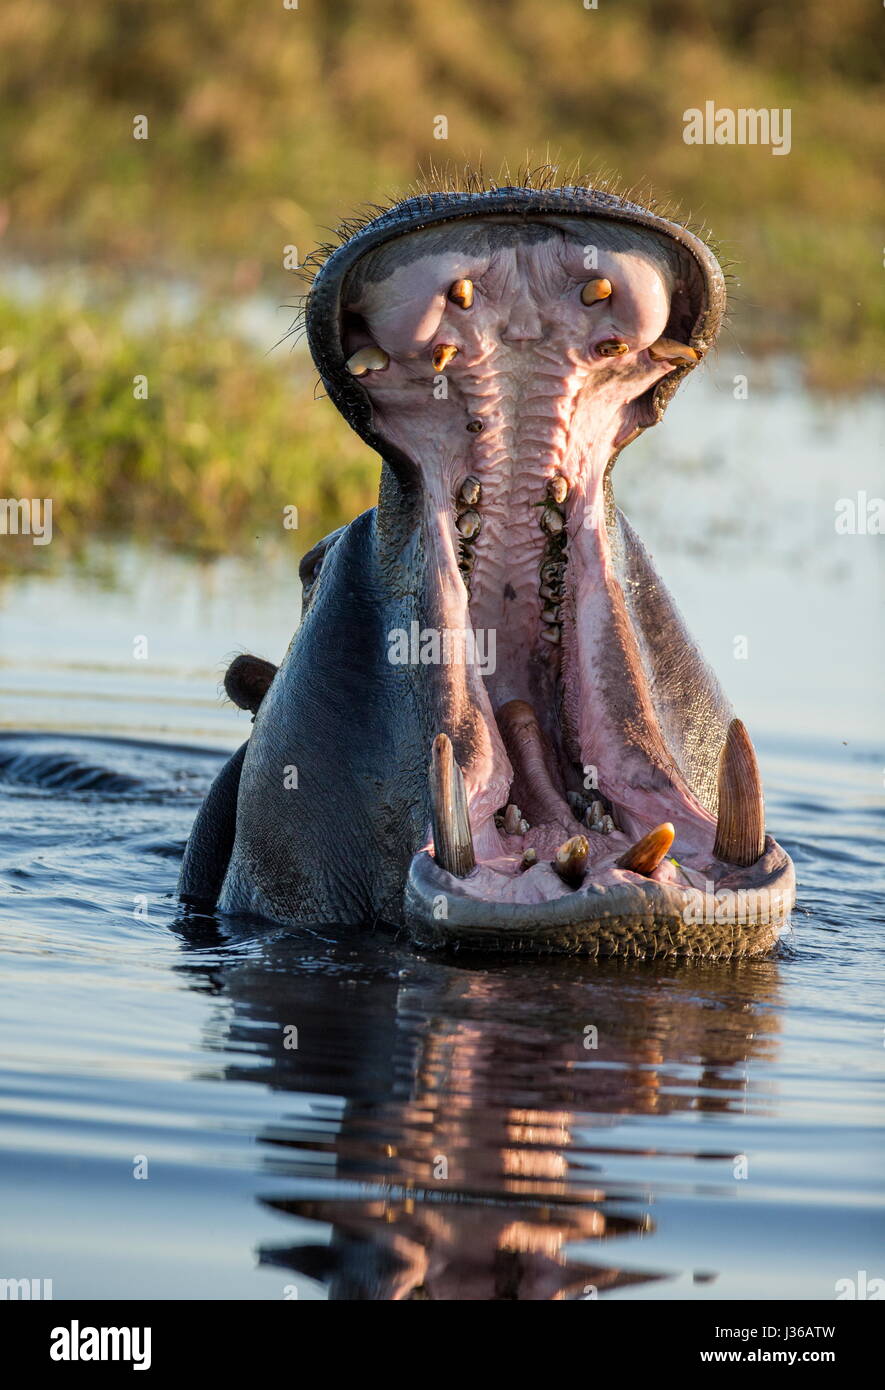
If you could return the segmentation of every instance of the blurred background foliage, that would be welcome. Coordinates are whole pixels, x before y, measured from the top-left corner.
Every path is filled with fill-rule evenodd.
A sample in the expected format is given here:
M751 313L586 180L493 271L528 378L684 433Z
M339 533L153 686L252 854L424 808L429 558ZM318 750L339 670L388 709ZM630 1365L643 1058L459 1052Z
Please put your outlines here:
M725 348L800 354L808 381L822 390L854 390L881 380L885 323L882 213L882 8L868 0L808 0L792 5L753 0L604 0L592 11L577 0L378 0L244 6L232 0L87 0L5 0L0 16L4 80L0 101L0 219L7 288L0 295L0 495L55 495L80 527L154 528L197 545L229 546L236 531L293 500L322 522L371 501L377 465L325 402L313 402L314 373L302 353L248 339L236 326L231 307L256 295L278 305L304 288L282 268L285 245L305 255L354 208L404 193L429 164L482 163L487 173L549 159L565 170L577 159L590 177L615 174L623 186L669 198L694 224L708 227L735 280ZM719 107L791 107L792 151L775 157L767 147L688 146L683 141L683 112L710 99ZM162 288L184 282L197 294L191 315L164 313ZM134 284L155 286L158 306L149 320L126 311ZM149 376L149 401L133 399L134 374ZM149 139L133 139L133 118L148 117ZM448 140L434 139L434 118L447 116ZM17 283L27 266L29 293Z

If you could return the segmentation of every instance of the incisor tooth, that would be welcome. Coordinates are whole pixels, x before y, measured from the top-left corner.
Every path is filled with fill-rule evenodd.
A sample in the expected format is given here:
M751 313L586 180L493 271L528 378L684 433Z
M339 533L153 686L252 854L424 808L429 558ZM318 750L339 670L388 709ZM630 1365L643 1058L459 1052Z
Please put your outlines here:
M446 367L454 358L457 354L459 350L457 346L450 344L438 344L434 349L432 355L432 362L434 369L438 372L444 371Z
M456 877L465 877L475 866L475 856L462 770L455 759L452 743L446 734L441 733L433 740L429 775L435 860L444 869Z
M605 278L596 278L586 282L581 291L581 299L584 304L588 305L610 297L612 290L611 282Z
M372 345L361 348L348 359L346 364L348 371L355 376L361 376L371 370L382 370L388 366L390 359L388 354L378 346Z
M637 842L622 856L617 861L617 866L647 876L655 870L669 850L675 837L675 830L672 823L665 822L655 828Z
M553 862L553 868L564 881L572 885L578 885L584 878L589 854L589 843L584 835L577 835L564 842L556 852Z
M699 356L695 349L676 340L661 337L647 348L649 356L656 361L681 361L695 363L699 360Z
M464 310L472 307L474 295L474 285L470 279L462 279L453 282L448 292L448 298Z
M745 726L739 719L733 719L729 726L719 766L719 806L714 854L719 860L743 867L751 866L763 854L765 840L763 792L755 751Z
M601 341L597 346L596 351L597 355L603 357L615 357L625 355L629 350L629 345L622 340L612 339Z

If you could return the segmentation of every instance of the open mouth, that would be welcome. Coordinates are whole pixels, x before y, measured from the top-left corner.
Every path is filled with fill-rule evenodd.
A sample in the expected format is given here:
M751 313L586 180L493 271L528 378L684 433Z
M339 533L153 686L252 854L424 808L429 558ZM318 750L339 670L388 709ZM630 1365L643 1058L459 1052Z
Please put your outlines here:
M723 952L767 948L785 922L793 898L789 858L765 833L762 791L753 745L694 647L637 537L614 506L609 473L619 450L659 416L658 388L702 358L703 277L687 252L648 231L587 219L489 217L413 233L359 261L344 288L341 354L370 399L376 432L397 455L412 462L421 497L425 627L409 638L410 658L442 667L428 773L432 810L426 844L412 862L406 892L406 919L420 938L529 949L664 950L714 938Z

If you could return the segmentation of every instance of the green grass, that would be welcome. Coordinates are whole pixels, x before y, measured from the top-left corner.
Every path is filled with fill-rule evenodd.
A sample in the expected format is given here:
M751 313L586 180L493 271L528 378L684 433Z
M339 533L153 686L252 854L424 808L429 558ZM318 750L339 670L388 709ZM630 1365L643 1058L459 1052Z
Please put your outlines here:
M25 306L0 302L0 496L54 496L58 530L72 546L96 528L161 534L180 544L216 548L297 504L306 537L372 501L377 464L325 402L313 402L314 373L303 357L281 349L267 358L233 334L225 308L249 291L280 298L284 249L295 244L302 258L356 207L407 193L423 166L483 162L488 173L551 157L564 169L577 158L590 175L616 173L624 187L655 191L712 232L734 284L724 346L798 354L815 389L849 392L885 380L881 86L877 60L882 11L867 0L809 0L797 7L752 0L600 0L597 11L572 0L374 0L372 4L243 5L233 0L78 0L76 19L54 0L5 0L0 19L5 81L0 97L0 227L8 261L36 263L55 287L74 264L103 289L85 306L66 293ZM782 158L761 147L686 146L682 112L711 98L721 107L790 107L793 151ZM138 332L124 312L134 286L175 276L194 286L200 303L219 307L191 324ZM149 400L134 400L131 379L140 372L149 379ZM133 140L133 118L149 117L149 139ZM434 119L448 119L448 140L434 140Z
M170 323L134 331L122 307L112 302L84 305L61 298L27 306L0 299L0 474L3 497L52 497L55 537L68 551L101 532L156 538L192 550L223 551L239 544L252 527L284 530L284 507L297 507L299 532L307 544L374 502L378 472L377 457L350 432L327 400L314 400L316 375L308 359L284 346L268 356L247 345L219 316L204 316L185 327ZM147 377L147 399L138 399L135 377ZM39 548L18 547L23 559L42 559Z

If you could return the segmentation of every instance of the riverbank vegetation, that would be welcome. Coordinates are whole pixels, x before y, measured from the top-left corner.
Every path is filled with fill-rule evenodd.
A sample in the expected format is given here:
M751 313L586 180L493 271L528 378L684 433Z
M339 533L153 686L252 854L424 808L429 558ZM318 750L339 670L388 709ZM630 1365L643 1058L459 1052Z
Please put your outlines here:
M47 0L6 0L0 22L6 79L0 100L0 222L7 289L0 310L0 495L55 495L69 527L150 528L211 548L287 502L336 519L371 500L378 466L325 402L313 405L315 377L305 357L240 333L231 312L253 297L277 304L301 290L283 266L325 240L344 213L410 190L423 167L480 163L491 177L549 158L565 174L576 160L590 178L614 175L641 198L651 189L711 232L732 279L731 311L723 344L753 357L772 352L796 354L815 389L850 392L883 380L885 319L879 11L862 0L808 0L800 7L773 6L765 0L633 0L586 9L578 0L433 0L245 7L230 0L79 1L76 13ZM789 109L790 153L759 145L685 144L684 111L712 100L718 108ZM192 298L192 313L146 323L128 311L133 294L183 284ZM38 292L19 293L17 274L37 274ZM133 396L133 376L148 377L148 399ZM86 293L70 293L65 283L73 268Z

